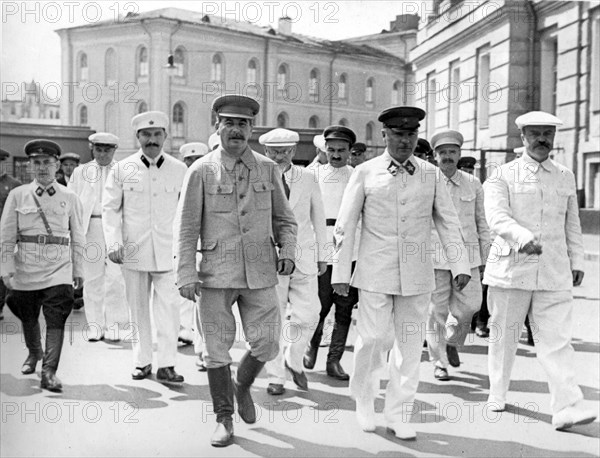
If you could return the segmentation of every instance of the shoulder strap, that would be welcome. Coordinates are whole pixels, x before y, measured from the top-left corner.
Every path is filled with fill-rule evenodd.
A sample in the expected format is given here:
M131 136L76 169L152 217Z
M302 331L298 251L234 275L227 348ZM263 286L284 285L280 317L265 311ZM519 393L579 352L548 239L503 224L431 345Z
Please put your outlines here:
M33 198L37 207L38 207L38 212L40 215L42 219L46 229L48 235L53 235L52 231L45 214L37 198L33 192Z

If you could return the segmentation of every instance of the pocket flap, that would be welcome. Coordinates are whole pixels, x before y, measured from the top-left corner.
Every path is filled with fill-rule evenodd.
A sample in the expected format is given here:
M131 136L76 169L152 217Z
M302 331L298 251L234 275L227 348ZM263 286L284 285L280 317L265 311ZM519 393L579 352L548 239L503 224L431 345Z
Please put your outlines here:
M180 188L176 185L165 185L165 192L169 193L178 192L180 191Z
M21 208L16 208L16 211L22 214L26 214L37 213L38 211L37 207L19 207Z
M260 182L258 183L254 183L253 186L255 192L262 192L271 191L274 189L274 185L270 182Z
M234 186L229 184L220 184L216 185L208 185L207 188L207 192L210 194L216 195L223 194L232 194Z
M461 195L460 200L466 202L472 201L477 197L474 195L470 195L466 196L462 196Z
M217 240L202 240L201 243L201 250L206 251L214 250L218 242Z
M142 192L143 190L143 184L141 183L123 183L123 190L125 191L138 192Z

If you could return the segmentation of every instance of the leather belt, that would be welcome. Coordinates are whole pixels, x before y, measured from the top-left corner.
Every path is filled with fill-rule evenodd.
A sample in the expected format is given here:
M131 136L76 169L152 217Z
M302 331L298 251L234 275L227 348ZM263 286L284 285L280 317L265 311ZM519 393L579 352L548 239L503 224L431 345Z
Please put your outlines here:
M91 218L102 218L102 215L100 214L97 215L93 214L92 213Z
M69 246L71 240L67 237L63 237L46 235L19 235L18 240L19 242L30 243L35 243L45 245L53 244Z
M326 219L326 226L335 226L335 225L337 221L336 219Z

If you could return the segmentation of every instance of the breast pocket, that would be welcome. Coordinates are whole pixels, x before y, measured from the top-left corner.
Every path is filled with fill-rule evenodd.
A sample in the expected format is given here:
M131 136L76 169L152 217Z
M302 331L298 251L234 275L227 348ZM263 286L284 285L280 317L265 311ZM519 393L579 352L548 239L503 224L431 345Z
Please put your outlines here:
M16 211L18 215L18 230L25 230L34 228L40 226L37 223L38 215L38 211L37 207L30 207L24 206L22 207L17 207ZM42 233L46 233L45 229ZM40 222L41 225L41 219Z
M234 185L220 184L218 185L208 185L206 188L206 204L207 208L210 212L223 213L232 212L236 207L234 192Z
M274 188L273 184L269 182L260 182L253 184L255 205L256 209L263 210L267 210L271 209L272 203L272 192Z
M560 215L566 213L568 202L569 197L573 194L569 189L557 189L553 197L556 199L556 206Z
M461 196L460 199L461 213L465 215L472 215L474 214L475 206L475 201L476 197L474 194L472 195Z

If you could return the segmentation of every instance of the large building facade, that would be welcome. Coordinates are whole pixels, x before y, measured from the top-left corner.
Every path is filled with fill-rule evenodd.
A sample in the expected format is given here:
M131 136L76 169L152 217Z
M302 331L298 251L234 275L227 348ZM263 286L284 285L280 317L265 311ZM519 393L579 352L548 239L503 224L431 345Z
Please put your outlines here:
M447 128L458 129L465 137L465 152L478 158L484 172L492 173L493 163L503 163L513 158L513 149L522 145L519 132L514 123L515 118L528 111L539 110L553 113L565 122L556 135L554 158L575 172L581 207L600 209L600 6L599 2L545 1L485 1L473 2L434 0L432 14L422 20L417 37L417 46L410 52L410 60L413 65L417 103L428 112L423 133L429 138L436 129Z
M345 41L332 42L291 33L291 21L281 18L277 30L173 8L167 8L124 18L121 22L100 23L56 31L61 36L63 80L73 85L73 97L62 97L63 123L71 125L86 125L93 129L113 132L121 138L120 157L129 154L139 148L129 122L135 114L148 110L159 110L169 113L171 119L170 134L166 149L175 155L181 144L192 141L206 141L214 129L215 120L209 106L216 97L228 93L241 93L257 98L261 103L261 111L256 121L259 126L302 128L322 128L332 124L346 125L354 130L360 140L370 145L372 155L383 149L383 143L376 118L379 112L391 105L409 102L402 91L408 68L404 59L379 47ZM169 54L172 58L172 68L166 68Z

